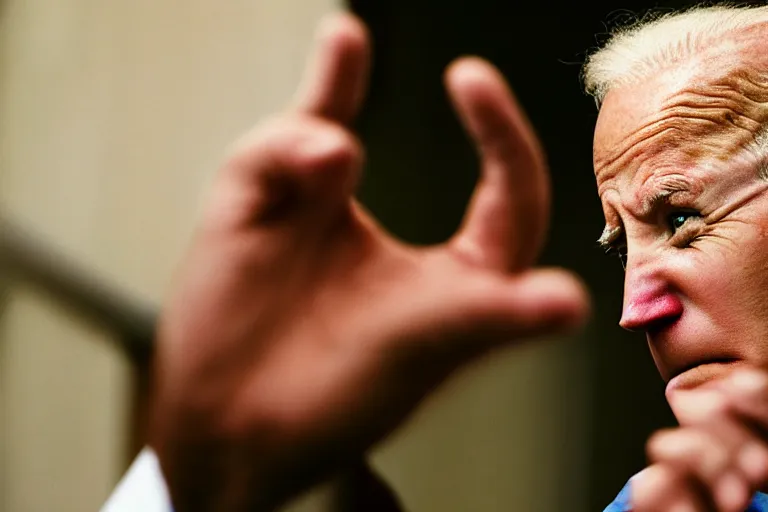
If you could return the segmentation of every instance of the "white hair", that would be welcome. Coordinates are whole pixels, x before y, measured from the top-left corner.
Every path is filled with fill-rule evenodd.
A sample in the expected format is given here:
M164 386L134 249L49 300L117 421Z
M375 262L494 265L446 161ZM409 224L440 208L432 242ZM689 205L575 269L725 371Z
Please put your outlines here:
M728 41L729 37L736 33L768 22L768 6L753 7L737 6L730 4L721 4L712 6L697 6L687 10L664 14L648 15L632 24L614 31L604 46L589 56L581 72L586 92L594 97L599 109L609 89L642 80L662 70L689 58L715 43L721 44ZM764 179L768 179L768 124L763 124L748 147L761 159L759 173Z
M615 30L605 45L588 58L581 72L586 92L593 96L599 107L610 88L642 79L663 68L685 59L713 42L726 40L733 33L768 21L768 6L754 7L741 7L725 4L714 6L696 7L680 12L646 16L632 25Z

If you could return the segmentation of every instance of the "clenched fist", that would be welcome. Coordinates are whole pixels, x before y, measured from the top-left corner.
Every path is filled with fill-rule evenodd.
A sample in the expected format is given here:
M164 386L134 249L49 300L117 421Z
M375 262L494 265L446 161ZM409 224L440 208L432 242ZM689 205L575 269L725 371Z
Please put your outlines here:
M659 432L648 441L647 450L652 465L634 478L631 485L633 512L743 512L752 500L754 493L768 486L768 373L747 368L736 370L728 376L693 390L672 391L669 395L669 401L680 424L679 428Z
M564 271L532 268L544 240L548 222L548 178L539 144L499 73L486 62L472 58L455 62L446 73L447 86L460 118L475 141L482 159L482 176L463 225L452 239L436 247L410 247L387 234L353 197L365 154L350 125L363 100L369 65L369 45L364 27L351 15L336 15L322 23L317 50L293 108L256 127L236 144L217 177L206 212L175 282L174 290L161 318L152 443L158 454L177 512L219 510L270 510L321 478L354 463L402 421L420 400L461 365L493 348L576 326L586 317L587 299L580 282Z

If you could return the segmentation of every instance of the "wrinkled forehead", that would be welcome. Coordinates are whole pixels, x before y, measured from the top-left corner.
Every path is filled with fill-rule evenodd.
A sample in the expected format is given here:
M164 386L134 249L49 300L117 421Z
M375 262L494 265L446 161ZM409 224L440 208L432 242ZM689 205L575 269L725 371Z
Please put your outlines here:
M713 52L706 52L650 74L647 78L614 88L605 97L596 126L594 144L594 163L598 181L614 175L618 167L624 168L634 160L663 154L665 165L685 165L704 160L725 160L732 153L744 148L768 121L768 67L749 58L749 54L726 45ZM632 151L635 146L643 150Z

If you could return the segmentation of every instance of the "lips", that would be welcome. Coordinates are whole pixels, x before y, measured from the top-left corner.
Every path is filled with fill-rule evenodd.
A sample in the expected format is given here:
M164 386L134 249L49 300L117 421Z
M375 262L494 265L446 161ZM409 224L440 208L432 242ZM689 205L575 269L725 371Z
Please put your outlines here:
M703 323L693 310L687 309L685 313L671 322L659 325L657 329L649 330L647 334L649 344L655 361L664 378L668 381L667 394L675 390L692 389L710 381L721 378L738 366L744 363L744 358L737 353L738 349L733 343L726 342L721 333L713 332L707 321Z
M726 358L719 360L714 360L694 365L693 367L678 374L668 382L666 392L667 396L674 391L693 389L706 383L723 378L737 368L743 365L743 361L733 358Z
M621 323L624 328L645 331L654 360L667 384L667 393L679 389L690 389L723 376L741 363L737 348L727 334L714 326L707 316L690 304L684 305L681 296L664 283L646 281L635 288L627 295Z
M727 358L712 359L706 360L692 364L678 372L674 372L666 387L666 395L678 390L690 390L711 381L722 378L744 363L739 358Z

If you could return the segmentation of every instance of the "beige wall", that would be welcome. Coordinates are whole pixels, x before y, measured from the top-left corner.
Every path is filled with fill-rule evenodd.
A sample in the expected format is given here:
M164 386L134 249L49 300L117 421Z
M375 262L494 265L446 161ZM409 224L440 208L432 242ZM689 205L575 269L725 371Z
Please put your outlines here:
M0 199L4 208L69 255L140 299L159 303L196 217L202 193L229 141L257 119L277 109L288 100L299 75L316 20L335 5L335 0L231 1L162 2L155 0L4 0L0 45ZM105 335L67 318L54 304L43 302L28 293L14 293L2 329L3 450L0 510L7 512L84 511L97 509L121 473L129 379L127 364L104 340Z
M204 190L227 144L257 119L280 108L289 98L302 66L317 18L337 5L337 0L164 1L154 0L4 0L0 32L0 200L4 209L69 255L135 297L159 304L194 223ZM130 377L127 363L104 341L106 334L94 331L28 291L17 289L3 318L0 351L0 436L0 511L15 512L96 510L122 471ZM546 490L556 482L557 450L570 416L559 395L566 365L560 344L520 350L472 369L451 384L410 426L376 454L374 459L414 511L554 510L555 495Z

